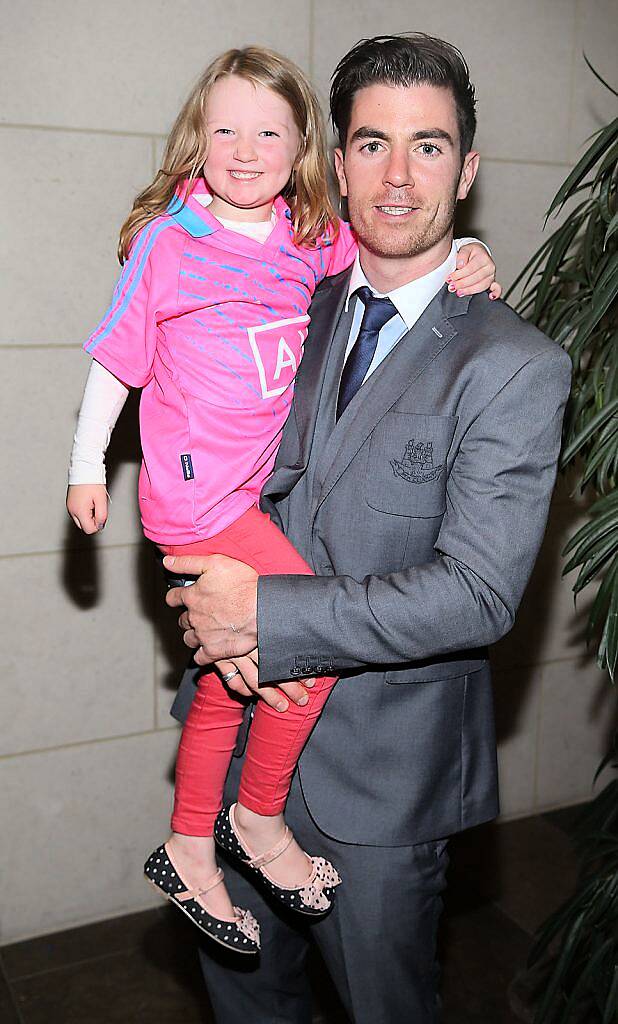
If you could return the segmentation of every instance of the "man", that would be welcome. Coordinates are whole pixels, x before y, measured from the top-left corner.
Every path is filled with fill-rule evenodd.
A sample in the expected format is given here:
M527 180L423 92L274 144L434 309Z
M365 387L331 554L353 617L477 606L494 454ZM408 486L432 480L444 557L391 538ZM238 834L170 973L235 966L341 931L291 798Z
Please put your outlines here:
M245 676L232 678L230 686L274 703L303 695L302 677L327 673L341 676L303 753L285 816L303 848L332 860L343 879L333 912L310 929L354 1024L430 1023L436 1021L435 938L447 860L446 837L495 816L498 811L494 727L486 646L509 631L542 540L558 457L562 414L569 387L569 360L561 350L501 303L492 303L486 294L460 298L440 286L454 265L453 224L456 202L465 198L476 176L474 93L462 55L442 40L421 36L375 38L356 45L335 70L330 107L341 147L336 151L336 172L359 242L359 259L351 271L325 282L315 295L309 336L275 470L264 490L262 504L315 569L316 577L262 577L228 558L175 558L173 573L204 573L192 589L170 591L169 604L187 606L179 621L199 663L233 657ZM203 957L210 993L220 1024L309 1024L311 1013L304 968L309 935L282 917L241 877L227 870L233 901L251 909L262 925L261 965L252 973ZM392 301L385 324L376 295ZM249 655L258 647L260 687Z

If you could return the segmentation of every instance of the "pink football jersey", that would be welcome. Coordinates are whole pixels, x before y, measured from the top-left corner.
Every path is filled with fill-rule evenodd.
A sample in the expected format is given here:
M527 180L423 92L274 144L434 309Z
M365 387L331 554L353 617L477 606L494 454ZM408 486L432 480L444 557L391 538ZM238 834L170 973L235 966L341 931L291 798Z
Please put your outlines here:
M140 425L143 459L139 485L140 512L146 536L161 544L184 544L217 534L258 501L262 485L270 473L288 412L309 322L308 310L315 288L326 275L339 273L353 262L357 249L348 224L342 223L335 241L325 238L314 249L294 244L289 207L280 197L275 201L276 225L264 244L226 228L195 198L206 193L204 181L197 182L184 207L175 199L167 213L152 220L137 236L114 293L111 308L83 347L126 385L141 388Z

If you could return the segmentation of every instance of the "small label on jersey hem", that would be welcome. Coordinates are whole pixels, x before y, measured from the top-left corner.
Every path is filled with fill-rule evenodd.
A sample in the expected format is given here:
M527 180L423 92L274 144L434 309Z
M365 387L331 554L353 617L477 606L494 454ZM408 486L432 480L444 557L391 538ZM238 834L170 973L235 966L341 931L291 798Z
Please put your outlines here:
M191 455L187 453L180 455L183 474L185 481L188 481L194 479L194 474Z

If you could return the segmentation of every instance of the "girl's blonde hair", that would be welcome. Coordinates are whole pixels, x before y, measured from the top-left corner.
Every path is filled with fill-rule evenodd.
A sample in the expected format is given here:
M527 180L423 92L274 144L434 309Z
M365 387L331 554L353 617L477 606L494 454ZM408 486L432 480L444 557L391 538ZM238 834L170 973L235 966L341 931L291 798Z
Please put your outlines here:
M153 181L137 196L130 214L121 228L118 253L121 264L126 260L133 240L142 227L166 211L180 184L187 179L191 182L201 175L208 150L208 138L206 128L206 107L210 91L217 80L234 75L271 90L286 101L291 108L301 139L294 169L281 195L290 206L295 243L312 245L325 233L337 233L337 218L328 193L325 132L318 100L306 77L295 64L275 52L256 46L249 46L242 49L231 49L216 58L205 70L180 111L168 139L161 168ZM180 198L185 203L190 188Z

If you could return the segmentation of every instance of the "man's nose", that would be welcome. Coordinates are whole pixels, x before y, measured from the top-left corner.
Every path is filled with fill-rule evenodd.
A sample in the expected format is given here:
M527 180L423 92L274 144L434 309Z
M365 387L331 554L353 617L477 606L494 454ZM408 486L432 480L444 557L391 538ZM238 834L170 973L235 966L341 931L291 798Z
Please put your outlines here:
M403 149L393 148L390 154L390 158L385 169L385 173L383 179L384 184L399 188L407 186L414 186L414 182L410 158L407 149Z

